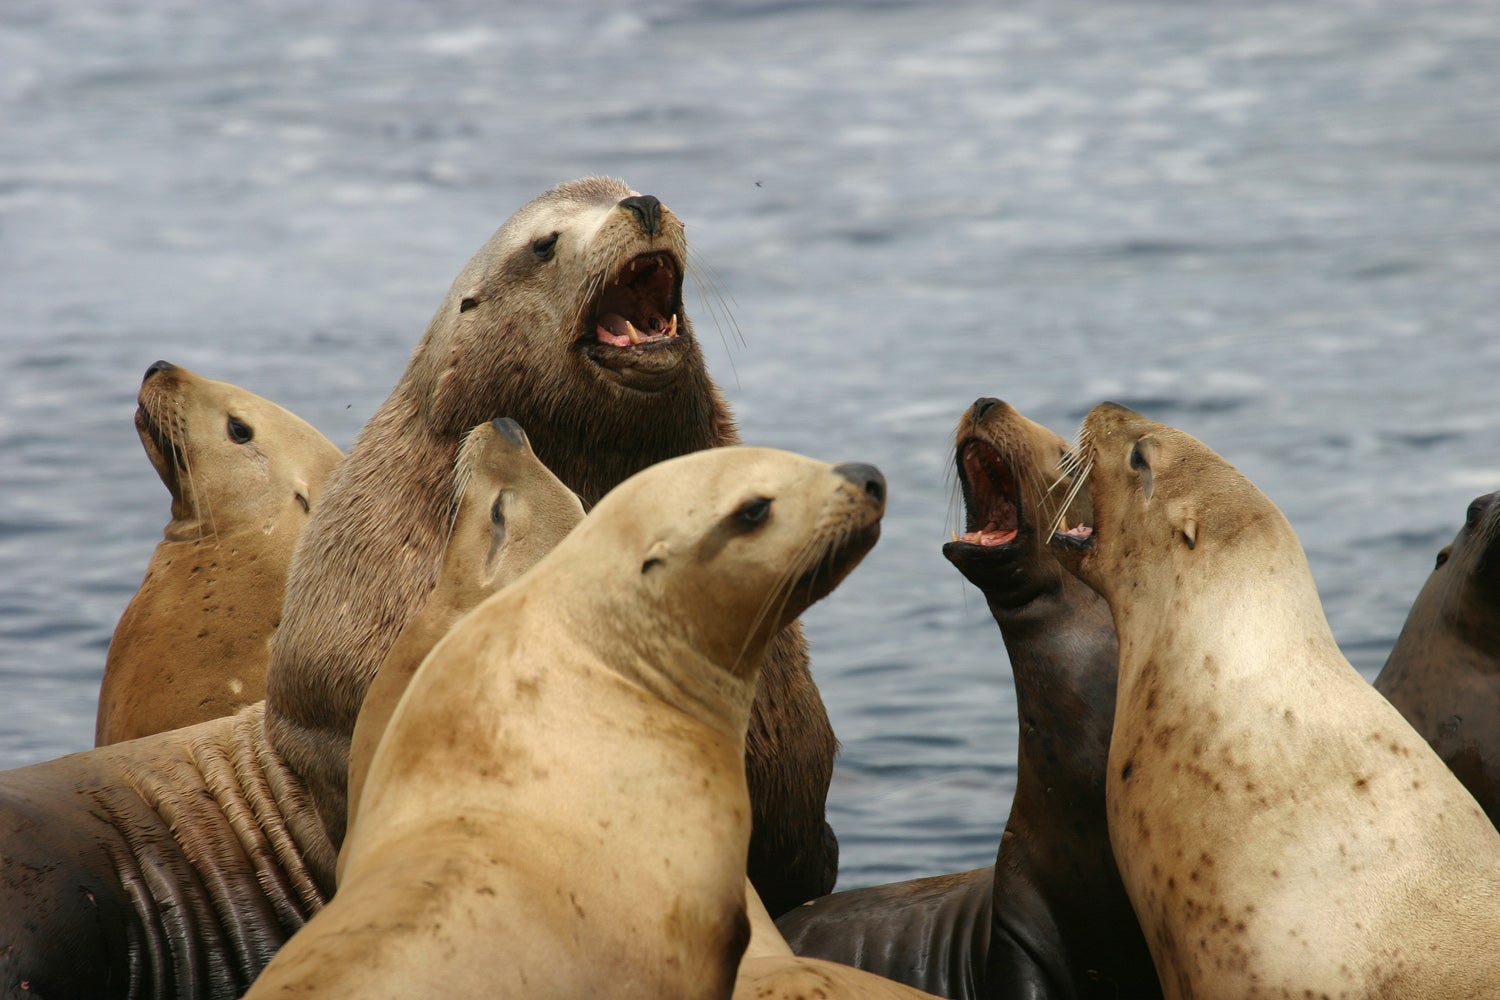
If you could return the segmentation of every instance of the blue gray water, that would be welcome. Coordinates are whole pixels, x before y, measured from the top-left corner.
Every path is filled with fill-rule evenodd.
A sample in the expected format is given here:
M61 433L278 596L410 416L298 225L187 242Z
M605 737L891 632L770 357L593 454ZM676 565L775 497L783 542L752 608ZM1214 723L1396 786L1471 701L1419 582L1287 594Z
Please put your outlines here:
M830 801L849 886L982 864L992 859L1013 786L1017 719L1006 657L982 602L938 552L957 519L949 472L952 426L975 396L996 394L1069 437L1089 405L1111 397L1200 436L1252 477L1287 513L1307 547L1335 635L1367 676L1378 669L1421 582L1473 496L1500 486L1500 1L1006 3L582 2L524 5L384 0L317 4L8 0L0 9L0 563L0 765L20 765L88 747L108 637L168 517L168 502L132 431L134 395L145 366L161 357L276 399L346 446L389 389L454 274L508 214L542 189L575 176L607 172L665 200L687 223L698 261L689 309L748 441L882 466L892 497L882 543L839 591L807 616L816 673L844 747Z

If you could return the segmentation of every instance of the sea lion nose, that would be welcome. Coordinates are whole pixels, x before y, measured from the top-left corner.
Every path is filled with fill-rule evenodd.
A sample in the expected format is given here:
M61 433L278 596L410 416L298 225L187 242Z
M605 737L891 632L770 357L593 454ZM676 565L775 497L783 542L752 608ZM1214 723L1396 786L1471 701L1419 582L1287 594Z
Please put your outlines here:
M143 382L160 372L175 370L177 366L165 360L158 360L150 365L143 376Z
M860 463L844 463L835 467L833 471L860 488L865 494L878 503L884 504L886 484L882 473L872 465Z
M513 418L502 417L491 420L491 426L501 438L514 447L520 448L529 447L529 441L523 429Z
M973 418L976 421L980 420L994 407L1001 401L993 397L981 397L972 404Z
M619 202L619 206L628 209L636 216L638 223L645 234L653 237L658 231L660 223L661 203L655 196L647 195L635 195L624 199Z

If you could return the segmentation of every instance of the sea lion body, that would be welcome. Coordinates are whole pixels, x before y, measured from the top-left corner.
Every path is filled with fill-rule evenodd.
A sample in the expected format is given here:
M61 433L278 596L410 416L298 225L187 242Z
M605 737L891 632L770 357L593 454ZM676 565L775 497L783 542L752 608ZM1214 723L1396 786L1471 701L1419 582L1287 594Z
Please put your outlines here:
M143 998L239 997L282 943L317 911L331 886L318 883L314 870L332 864L333 850L315 813L302 801L296 780L265 748L261 736L261 704L229 717L0 773L0 958L0 992L2 996L139 1000Z
M746 883L746 907L750 928L750 940L737 972L733 996L739 1000L889 1000L938 1000L934 995L879 976L865 970L830 961L796 955L782 936L751 885Z
M1474 998L1500 996L1500 961L1490 944L1500 923L1500 837L1473 799L1411 727L1345 660L1330 633L1302 548L1282 513L1235 469L1190 435L1105 403L1092 411L1080 431L1080 453L1089 464L1095 531L1083 554L1064 557L1110 602L1120 646L1120 677L1107 783L1109 831L1120 869L1168 998L1279 996Z
M1494 823L1500 823L1500 493L1490 493L1471 502L1465 523L1451 544L1441 551L1438 562L1417 598L1375 685L1435 750L1474 797Z
M1086 523L1090 518L1087 489L1070 496L1071 478L1059 469L1069 443L1000 400L986 397L975 401L957 425L954 454L966 515L965 534L944 545L944 554L983 594L1004 639L1015 683L1020 730L1016 789L993 868L835 894L789 912L778 923L795 951L850 964L952 998L1147 998L1160 995L1156 973L1111 853L1105 810L1104 782L1114 710L1118 655L1109 604L1061 566L1046 546L1055 521Z
M721 997L728 995L747 936L744 886L750 812L742 754L758 664L772 635L842 578L875 541L884 485L869 466L832 466L770 449L713 449L656 465L613 490L561 544L516 582L488 599L456 625L424 661L399 702L376 751L347 840L339 895L270 964L249 997L344 996Z
M739 440L730 413L709 377L682 306L681 286L687 252L681 222L655 198L637 194L618 181L594 177L552 189L515 213L459 274L391 395L366 425L317 510L294 559L268 677L267 733L305 783L336 844L342 842L347 809L348 737L370 681L403 626L418 610L437 578L446 530L450 472L461 436L473 425L500 414L524 425L539 458L588 505L636 471L667 458ZM836 872L836 846L822 817L836 746L824 707L810 678L801 630L793 623L768 652L748 739L747 769L756 816L750 873L774 912L828 890Z
M466 439L457 464L454 488L458 500L438 582L419 613L405 627L379 669L360 710L351 741L349 793L349 815L356 815L367 768L391 715L422 660L459 619L486 598L521 575L549 551L585 516L579 499L535 457L523 429L508 417L477 426Z
M101 687L95 745L119 742L227 715L264 698L268 643L280 619L284 585L293 550L330 471L342 458L341 452L311 425L266 399L231 384L211 380L161 360L148 368L139 393L135 424L147 456L172 495L172 515L139 588L122 615L112 637Z

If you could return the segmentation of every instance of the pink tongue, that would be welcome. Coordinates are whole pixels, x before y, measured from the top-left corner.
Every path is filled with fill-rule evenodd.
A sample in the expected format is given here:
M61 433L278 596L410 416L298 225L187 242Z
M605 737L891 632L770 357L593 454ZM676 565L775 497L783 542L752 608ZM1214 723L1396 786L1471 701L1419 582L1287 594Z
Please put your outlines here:
M619 347L628 347L631 343L628 333L627 321L617 313L609 313L600 317L596 332L596 338L601 342Z
M997 546L1011 543L1017 536L1018 530L983 530L966 533L960 537L962 541L983 546Z

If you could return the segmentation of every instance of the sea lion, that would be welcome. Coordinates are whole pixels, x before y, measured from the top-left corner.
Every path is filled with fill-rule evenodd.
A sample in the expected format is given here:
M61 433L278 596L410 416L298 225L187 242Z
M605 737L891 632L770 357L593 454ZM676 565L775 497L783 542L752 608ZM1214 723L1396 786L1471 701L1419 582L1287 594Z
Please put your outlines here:
M1094 526L1089 539L1055 542L1076 571L1110 603L1120 647L1119 686L1106 792L1111 843L1167 997L1311 996L1437 998L1500 996L1500 959L1490 945L1500 921L1500 836L1469 793L1404 719L1343 657L1330 631L1300 543L1282 513L1239 472L1193 437L1109 402L1090 411L1078 438L1093 502Z
M305 784L336 845L342 841L347 809L348 736L370 680L403 626L418 609L437 578L446 530L449 473L463 433L494 414L509 415L525 427L538 457L588 504L631 474L663 459L739 440L731 415L707 373L682 303L681 288L687 251L682 224L659 200L610 179L588 178L546 192L510 218L460 273L389 398L368 422L314 515L294 560L268 675L267 725L270 739ZM792 623L767 651L747 745L747 764L754 814L750 875L774 913L832 888L838 848L823 819L836 742L810 673L800 627Z
M147 368L138 396L135 425L149 460L171 495L171 517L139 589L122 614L111 640L101 688L96 727L96 745L122 741L227 715L264 698L268 642L280 618L284 583L293 550L328 475L342 457L341 451L301 418L238 386L208 379L164 360Z
M394 708L424 658L457 620L495 591L515 580L549 551L585 516L579 499L536 458L522 427L505 417L473 429L461 448L454 488L458 498L438 582L419 613L404 628L379 669L360 710L351 741L349 791L349 816L356 814L368 764Z
M884 978L864 970L826 960L797 956L780 933L754 889L747 881L745 887L751 939L740 962L732 996L738 1000L919 1000L938 1000L934 995Z
M1020 725L1016 789L994 867L834 894L784 914L778 923L795 952L847 963L950 998L1146 998L1161 995L1154 967L1114 862L1107 831L1104 784L1115 697L1117 650L1109 604L1060 565L1047 546L1052 530L1090 521L1089 493L1059 466L1071 447L1062 437L995 398L983 397L966 410L956 430L954 457L965 513L965 533L942 547L945 555L983 594L1009 653Z
M319 883L315 871L334 864L334 851L317 816L305 803L298 783L262 739L262 702L233 715L0 773L0 996L91 999L237 998L285 940L319 908L331 887Z
M1475 498L1455 539L1437 555L1436 565L1412 607L1396 643L1374 684L1435 750L1474 797L1492 821L1500 825L1500 492Z
M262 702L240 714L0 774L0 938L0 995L87 997L102 1000L148 997L232 998L241 995L276 950L332 893L333 885L318 873L334 871L335 850L299 782L264 738ZM576 516L578 503L538 471L517 426L504 420L476 429L450 477L450 521L458 517L469 486L505 481L500 510L515 530L533 533L534 541L512 538L488 560L498 578L527 561L555 525ZM487 522L496 500L492 491L480 510Z
M369 768L360 808L350 827L339 894L273 959L248 997L339 996L727 997L748 938L744 869L751 817L742 755L758 665L771 637L846 575L876 540L885 483L873 466L828 464L767 448L725 448L692 454L651 467L612 490L573 532L517 582L486 600L452 629L424 661L395 710Z

